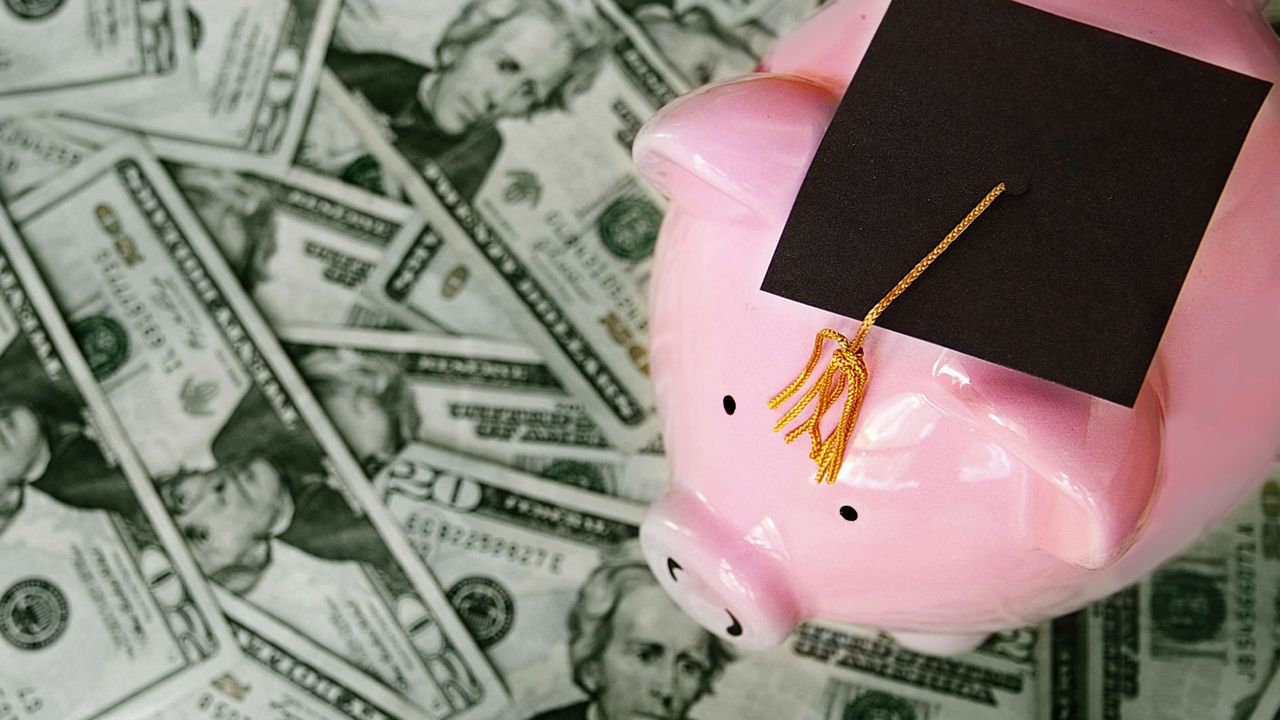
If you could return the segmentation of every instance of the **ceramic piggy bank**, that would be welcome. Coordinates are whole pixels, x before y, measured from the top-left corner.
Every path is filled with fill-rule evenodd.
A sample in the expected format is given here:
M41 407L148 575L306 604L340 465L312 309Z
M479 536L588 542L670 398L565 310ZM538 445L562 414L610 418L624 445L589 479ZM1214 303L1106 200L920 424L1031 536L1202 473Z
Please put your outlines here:
M658 245L651 300L652 370L673 477L671 490L650 509L640 534L651 569L679 606L708 629L745 649L774 646L806 618L824 618L886 630L905 646L939 655L966 651L994 631L1030 625L1075 610L1141 579L1222 518L1265 477L1280 439L1280 91L1271 91L1250 129L1184 282L1135 405L1119 405L877 326L868 335L875 367L836 482L820 485L804 442L784 445L768 402L801 368L822 327L852 336L862 322L762 291L761 284L817 148L891 0L844 0L832 3L782 41L752 76L698 90L664 109L648 123L633 146L637 166L672 202ZM1280 82L1280 44L1263 17L1261 0L1020 0L1023 4L1258 78Z

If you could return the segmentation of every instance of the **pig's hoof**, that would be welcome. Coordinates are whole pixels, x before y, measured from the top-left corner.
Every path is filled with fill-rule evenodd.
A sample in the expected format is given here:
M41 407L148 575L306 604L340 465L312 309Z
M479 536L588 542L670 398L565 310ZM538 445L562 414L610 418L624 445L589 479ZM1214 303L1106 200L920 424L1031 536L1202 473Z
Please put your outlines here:
M988 636L988 633L968 634L956 634L893 632L891 635L898 644L910 650L931 655L944 656L952 656L969 652L979 647Z

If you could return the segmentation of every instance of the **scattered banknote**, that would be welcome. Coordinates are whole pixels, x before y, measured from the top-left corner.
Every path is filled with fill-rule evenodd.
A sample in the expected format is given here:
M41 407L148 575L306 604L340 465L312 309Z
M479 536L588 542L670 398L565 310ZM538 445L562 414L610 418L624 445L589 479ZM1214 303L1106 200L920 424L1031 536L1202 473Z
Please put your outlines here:
M170 159L270 172L284 172L296 152L315 93L317 78L341 0L186 0L183 12L190 17L197 81L187 85L178 97L115 103L108 107L72 108L68 113L113 127L145 132L156 150Z
M102 716L135 717L139 696L150 691L147 701L191 687L238 656L231 633L192 559L186 555L137 456L126 442L43 283L4 213L0 210L0 716L10 720L74 720ZM101 488L118 485L122 490L106 497Z
M1225 520L1186 552L1162 566L1147 579L1077 613L1052 621L1051 659L1046 677L1052 681L1041 699L1041 717L1062 717L1170 720L1211 718L1246 720L1252 716L1280 661L1280 640L1277 636L1277 614L1280 602L1280 475L1279 471Z
M588 705L606 707L606 717L801 718L1028 718L1034 710L1034 635L1024 636L1019 651L1000 650L943 660L906 651L876 633L808 624L777 650L738 657L679 611L652 577L638 550L638 533L645 506L584 492L432 446L417 444L408 446L374 481L382 499L446 588L457 612L501 672L515 698L516 718L591 717Z
M373 153L362 141L357 129L339 107L346 92L339 81L327 70L322 73L311 115L307 123L297 155L294 160L295 166L318 174L325 175L375 194L398 199L404 197L402 187L390 173L385 172Z
M324 652L313 650L301 654L290 651L245 625L232 622L233 631L245 658L227 670L210 674L198 685L175 697L152 703L148 714L132 716L149 720L433 720L441 715L427 714L327 656Z
M643 122L677 93L639 50L596 5L572 0L502 4L483 34L472 30L476 17L462 0L437 3L434 13L423 13L415 0L358 0L345 6L326 64L355 99L340 107L384 170L394 174L440 236L439 240L463 258L531 345L584 406L616 447L634 452L652 440L658 429L648 371L646 290L664 202L631 165L630 144ZM434 249L420 237L393 244L380 276L399 278L396 300L405 312L429 319L437 295L431 266Z
M350 455L160 164L137 141L125 141L93 156L12 206L15 220L125 431L159 485L160 495L205 575L225 594L238 596L260 622L283 624L366 671L437 718L489 717L508 702L501 684L448 605L445 596L381 506L354 458Z
M392 238L405 226L418 223L412 208L297 169L278 180L217 168L171 165L173 177L259 310L274 327L282 324L332 326L396 327L396 323L360 295L370 273Z
M135 102L152 98L166 102L195 80L195 71L185 2L178 0L5 0L5 11L0 14L0 115L36 110L47 111L60 107L80 109L109 101L115 103Z
M600 431L535 353L524 346L481 339L359 330L284 327L279 329L285 347L322 405L358 456L381 458L383 465L408 442L422 441L487 459L542 477L600 493L643 502L654 501L668 488L668 469L659 442L635 455L622 454L610 446Z
M513 341L522 338L504 307L495 303L482 269L477 273L477 263L443 238L436 222L420 212L390 242L364 288L364 294L403 325L427 334L452 334L473 335ZM383 172L381 163L362 153L350 161L351 165L344 167L332 162L325 163L319 171L345 183L387 188L384 178L393 176ZM326 72L320 81L327 112L334 113L349 125L347 118L358 118L363 111L332 73ZM406 246L414 247L413 255L396 264L387 261L391 254ZM405 304L405 297L413 292L415 302L411 308ZM313 154L324 152L312 145ZM344 161L351 157L347 154L339 154ZM358 132L350 137L360 139Z
M0 118L0 200L10 202L76 164L85 156L93 152L93 146L60 131L46 119L23 117Z

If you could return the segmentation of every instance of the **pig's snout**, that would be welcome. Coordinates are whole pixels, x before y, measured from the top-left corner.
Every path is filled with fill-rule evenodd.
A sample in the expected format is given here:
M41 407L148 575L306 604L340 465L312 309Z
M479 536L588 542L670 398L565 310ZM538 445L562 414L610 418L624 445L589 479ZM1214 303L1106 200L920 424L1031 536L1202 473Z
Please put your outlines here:
M782 564L747 533L735 532L717 518L706 505L689 495L669 494L651 508L641 528L641 540L647 562L660 584L681 609L710 632L744 649L764 649L778 645L787 637L799 619L800 611Z

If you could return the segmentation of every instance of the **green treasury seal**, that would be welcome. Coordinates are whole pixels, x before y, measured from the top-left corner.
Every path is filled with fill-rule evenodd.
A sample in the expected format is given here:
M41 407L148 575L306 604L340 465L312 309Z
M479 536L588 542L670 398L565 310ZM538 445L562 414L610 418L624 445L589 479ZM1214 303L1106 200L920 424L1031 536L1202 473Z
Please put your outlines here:
M587 462L569 459L555 459L538 473L542 477L595 492L606 494L610 493L609 483L600 468Z
M56 586L41 578L29 578L18 581L0 597L0 635L13 646L23 650L36 650L48 646L59 638L66 628L69 612L65 596Z
M28 20L40 20L54 13L61 8L66 0L4 0L6 6L12 13L20 18Z
M512 596L505 588L489 578L476 576L461 579L447 593L447 598L477 643L483 648L491 647L501 641L511 629L514 620L515 608Z
M915 720L917 716L916 712L907 701L897 696L877 690L871 690L864 693L846 705L841 720Z
M606 249L620 259L634 262L650 257L654 251L662 218L662 212L649 201L638 198L622 198L612 203L601 215L598 222L599 234Z
M1183 643L1198 643L1213 639L1222 632L1227 618L1227 602L1224 589L1220 587L1220 580L1205 574L1188 570L1177 569L1157 573L1152 580L1151 612L1155 631L1167 639Z
M120 322L108 316L90 316L73 324L71 329L95 377L99 380L107 379L117 371L128 360L130 348L128 334Z

